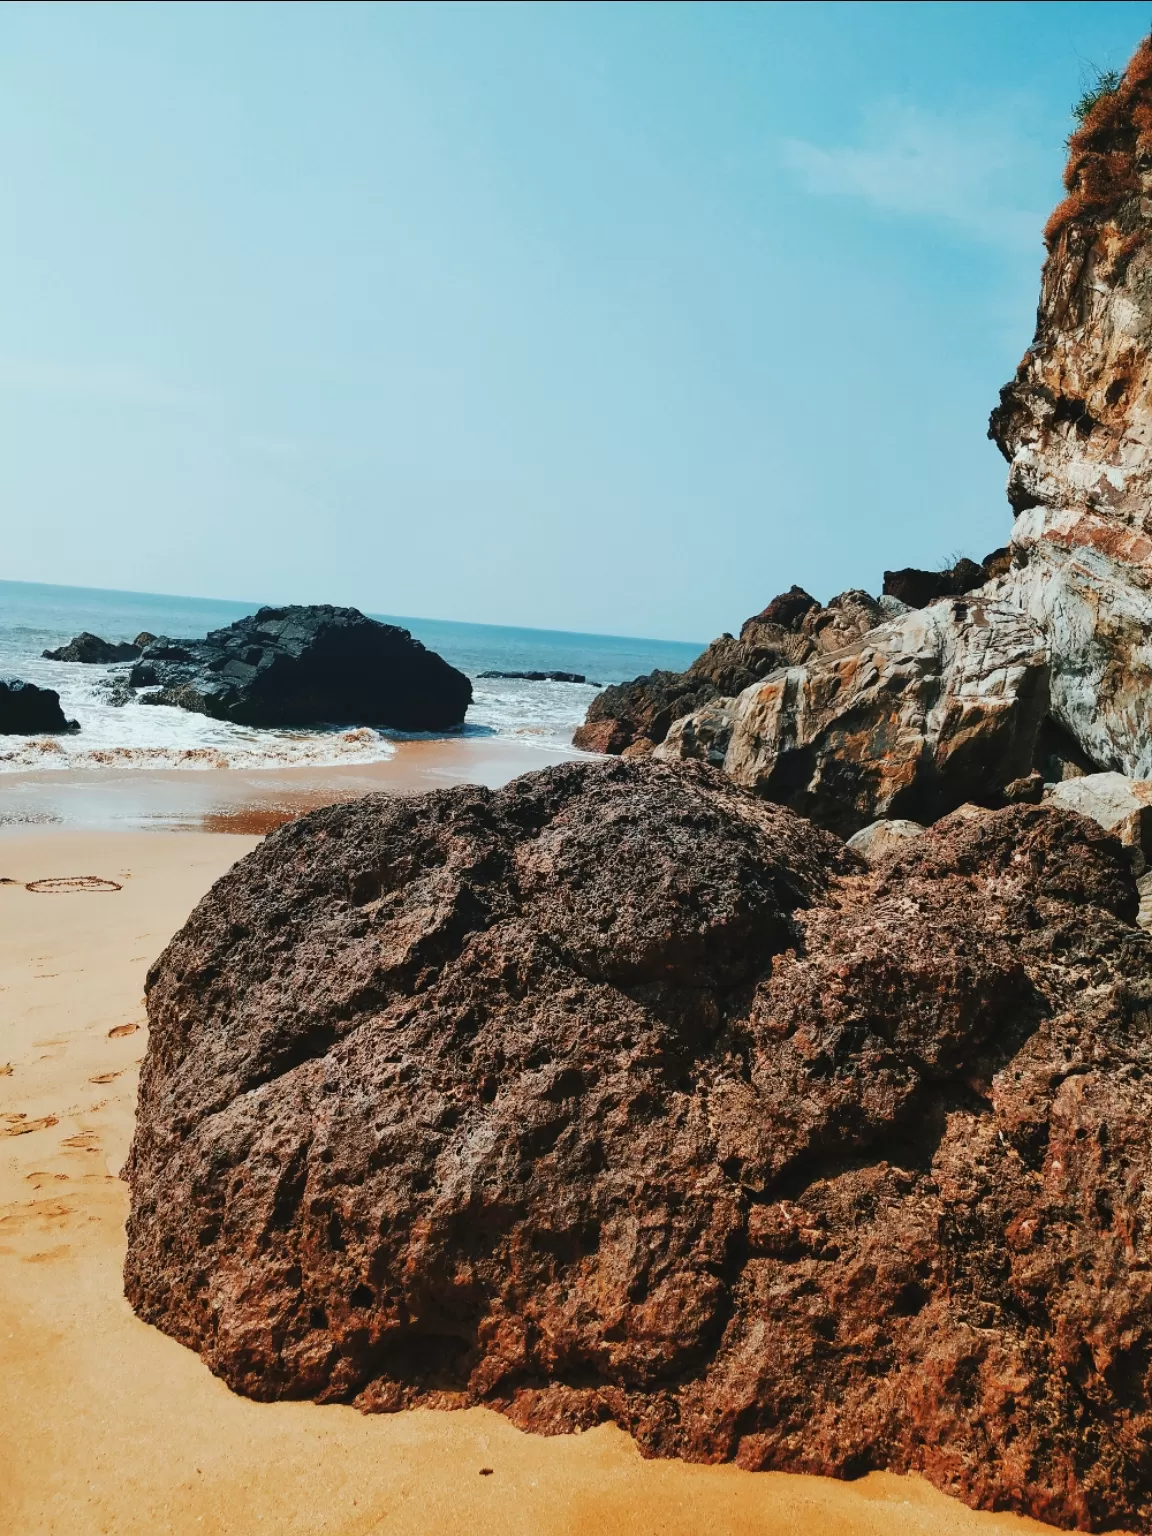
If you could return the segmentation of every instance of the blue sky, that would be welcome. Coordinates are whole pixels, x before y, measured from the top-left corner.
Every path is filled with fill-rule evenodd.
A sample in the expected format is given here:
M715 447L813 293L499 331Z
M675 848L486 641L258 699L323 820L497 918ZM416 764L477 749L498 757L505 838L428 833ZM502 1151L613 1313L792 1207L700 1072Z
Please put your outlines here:
M1070 104L1093 66L1122 66L1152 18L1149 4L485 4L0 5L0 163L6 219L0 250L0 470L6 578L234 598L352 602L371 611L706 641L797 580L822 598L853 584L878 592L883 568L986 553L1009 534L1002 460L985 437L987 414L1032 335L1045 215L1057 199Z

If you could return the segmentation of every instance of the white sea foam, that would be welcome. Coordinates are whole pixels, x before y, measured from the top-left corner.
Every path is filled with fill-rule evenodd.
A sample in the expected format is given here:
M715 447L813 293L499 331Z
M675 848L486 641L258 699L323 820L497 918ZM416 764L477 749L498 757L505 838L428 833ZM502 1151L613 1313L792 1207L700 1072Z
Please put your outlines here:
M169 706L142 704L137 697L118 706L110 701L117 683L123 685L129 668L46 661L29 646L12 645L10 635L0 662L0 669L59 692L64 715L80 724L78 732L32 737L0 735L0 772L105 767L212 769L284 766L326 766L387 760L404 734L365 727L298 730L267 730L231 724ZM590 686L508 679L478 679L462 735L493 734L544 747L567 743L597 690Z

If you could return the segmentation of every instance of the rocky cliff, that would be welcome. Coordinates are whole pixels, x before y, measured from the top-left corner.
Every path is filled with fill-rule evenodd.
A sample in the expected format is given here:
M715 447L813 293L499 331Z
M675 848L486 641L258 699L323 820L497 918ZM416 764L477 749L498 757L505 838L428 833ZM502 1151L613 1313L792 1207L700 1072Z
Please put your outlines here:
M1009 461L1008 494L1015 521L1009 545L978 565L964 560L949 573L887 572L884 590L936 614L968 658L960 673L949 668L936 642L920 647L918 664L861 675L859 641L837 658L792 657L729 700L718 694L665 729L661 756L700 758L724 767L733 777L844 832L873 816L939 814L955 801L947 784L954 726L970 761L984 765L969 776L969 797L991 806L1010 798L1024 748L1018 740L1005 755L1002 710L992 734L985 732L994 715L970 708L977 692L989 702L1012 682L997 661L1018 654L1013 623L1030 625L1047 658L1048 718L1036 723L1031 706L1020 717L1031 730L1035 783L1099 769L1152 778L1152 42L1143 43L1116 89L1102 93L1068 146L1067 197L1049 220L1036 335L991 419L990 432ZM909 655L929 633L917 618L905 616L862 638L872 659ZM954 599L960 591L985 634L967 633ZM909 783L939 788L912 811Z
M1012 569L997 585L1041 625L1052 653L1052 714L1097 766L1143 777L1152 774L1152 228L1152 40L1139 47L1117 90L1104 93L1071 140L1065 179L1068 195L1050 219L1035 337L991 419L990 432L1009 462L1008 494L1017 518L1011 541Z

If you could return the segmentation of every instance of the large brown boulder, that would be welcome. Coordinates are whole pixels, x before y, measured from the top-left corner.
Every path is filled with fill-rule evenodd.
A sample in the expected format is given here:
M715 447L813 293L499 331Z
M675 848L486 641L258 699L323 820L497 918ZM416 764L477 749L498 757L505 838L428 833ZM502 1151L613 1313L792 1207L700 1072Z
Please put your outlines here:
M852 590L832 598L825 608L797 585L773 599L763 611L745 621L738 638L726 633L714 641L683 674L660 669L622 684L609 686L590 703L585 723L574 732L574 745L582 750L618 754L637 743L661 744L673 722L720 699L732 697L775 670L841 648L883 622L886 612L864 591Z
M1042 806L951 816L870 873L831 836L700 767L616 761L563 765L506 786L334 805L281 829L216 885L149 974L150 1035L132 1155L126 1291L138 1313L196 1350L234 1389L256 1397L351 1401L367 1410L488 1403L524 1427L554 1433L612 1418L649 1454L850 1476L875 1468L914 1469L976 1506L1010 1508L1081 1529L1152 1528L1152 1151L1152 946L1133 925L1137 897L1126 852L1091 821Z

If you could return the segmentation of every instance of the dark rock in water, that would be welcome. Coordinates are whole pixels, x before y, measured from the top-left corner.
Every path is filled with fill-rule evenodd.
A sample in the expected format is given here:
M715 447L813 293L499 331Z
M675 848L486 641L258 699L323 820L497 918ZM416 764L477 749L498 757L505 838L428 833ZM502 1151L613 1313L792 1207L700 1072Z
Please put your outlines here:
M264 609L200 640L153 639L129 675L133 687L159 687L162 692L143 698L141 702L164 703L243 724L266 727L353 723L416 731L449 729L461 724L472 695L468 678L412 637L406 629L369 619L356 609L320 605Z
M141 650L146 646L151 644L158 638L149 631L141 631L135 638L134 643L137 648Z
M120 708L132 703L136 700L136 695L124 677L114 677L109 680L98 690L103 703L110 707Z
M45 650L42 654L43 658L56 661L92 664L103 664L133 660L140 655L143 637L138 637L136 643L121 643L109 642L90 632L83 632L76 636L66 645L55 650Z
M739 639L724 633L683 673L661 670L605 689L589 706L585 723L574 733L573 744L584 751L620 753L633 743L660 744L675 721L720 698L733 696L776 670L837 649L854 641L885 619L882 609L866 592L854 590L838 595L825 607L796 585L743 624Z
M952 815L870 872L832 837L701 767L618 761L551 768L492 793L477 787L328 807L281 829L216 884L149 974L150 1034L131 1158L126 1293L139 1314L197 1351L234 1389L255 1397L352 1401L365 1410L487 1403L525 1428L555 1433L613 1419L649 1454L847 1477L876 1468L917 1471L969 1503L1086 1529L1149 1528L1152 1498L1142 1450L1152 1436L1148 1361L1152 1358L1151 941L1133 925L1138 897L1125 850L1091 821L1041 806Z
M144 705L155 706L167 706L184 709L190 712L212 715L216 712L210 706L215 702L192 683L183 683L159 688L140 696L138 702Z
M583 674L561 671L506 671L488 670L477 675L484 679L514 679L536 681L553 681L577 684L584 684L589 681ZM594 682L591 686L600 686Z
M40 688L33 684L13 677L0 677L0 734L29 734L56 733L78 729L77 722L66 720L60 705L59 694L54 690Z

